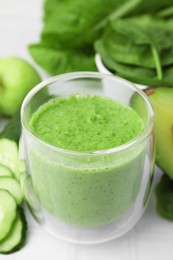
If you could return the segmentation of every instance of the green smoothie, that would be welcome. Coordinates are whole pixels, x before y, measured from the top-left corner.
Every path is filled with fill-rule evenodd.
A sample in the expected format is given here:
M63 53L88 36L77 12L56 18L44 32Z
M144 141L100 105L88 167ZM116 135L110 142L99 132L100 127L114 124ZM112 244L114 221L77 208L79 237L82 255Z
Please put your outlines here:
M81 152L84 154L65 153L61 151L51 151L50 153L45 149L39 149L31 147L28 152L33 183L36 194L43 208L51 214L61 221L79 226L83 226L87 227L98 226L110 223L119 218L130 209L136 198L140 185L144 161L144 146L139 146L134 149L119 153L96 155L90 155L86 153L113 148L129 142L137 136L144 128L143 122L135 111L129 107L107 97L85 95L87 96L74 95L64 98L61 97L53 99L42 106L33 114L30 124L33 133L49 144L67 150Z

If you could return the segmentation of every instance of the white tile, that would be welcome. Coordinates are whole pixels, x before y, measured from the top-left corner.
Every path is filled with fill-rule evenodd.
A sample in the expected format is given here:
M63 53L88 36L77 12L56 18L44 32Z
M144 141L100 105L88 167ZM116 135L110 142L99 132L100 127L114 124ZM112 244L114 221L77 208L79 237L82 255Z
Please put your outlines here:
M172 260L173 258L173 233L171 237L167 236L157 235L157 234L152 236L146 235L140 236L136 236L136 250L137 260Z
M69 245L66 243L60 240L55 238L44 231L40 229L34 229L33 227L33 229L29 231L28 238L27 242L23 249L13 254L13 260L25 259L26 260L36 260L40 259L43 260L56 259L65 260L69 260L68 256L69 254Z
M131 248L130 249L129 236L128 238L127 236L122 238L114 240L113 241L97 245L87 246L81 246L81 245L77 247L77 251L75 260L121 260L130 260Z

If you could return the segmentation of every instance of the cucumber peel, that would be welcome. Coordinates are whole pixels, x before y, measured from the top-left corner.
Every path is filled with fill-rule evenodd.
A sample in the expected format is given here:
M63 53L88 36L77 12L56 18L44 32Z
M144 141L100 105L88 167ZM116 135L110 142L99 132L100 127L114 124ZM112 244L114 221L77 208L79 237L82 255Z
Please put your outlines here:
M27 223L25 217L24 212L22 208L18 206L22 203L23 197L20 185L19 183L21 178L22 172L26 172L26 168L25 161L19 161L19 141L21 133L20 114L19 110L14 117L7 123L3 130L0 134L0 253L4 254L8 254L17 251L22 248L24 244L26 239L27 227Z
M12 172L7 166L0 164L0 177L3 176L13 177L13 173Z
M5 238L8 234L10 231L11 227L14 222L16 218L17 208L17 204L14 198L8 191L4 190L0 190L0 242L1 244L1 240Z
M13 195L13 196L16 200L16 201L19 206L22 202L23 198L21 189L20 185L17 181L17 180L12 177L8 177L4 176L5 177L0 177L0 189L2 189L6 190Z
M0 163L8 167L14 174L17 180L19 177L19 158L18 147L16 143L16 142L10 140L5 138L1 139L0 140Z
M8 254L17 251L24 245L26 236L27 226L26 221L23 210L24 209L20 208L17 213L17 216L14 223L13 224L11 229L7 236L1 241L0 242L0 253L4 254Z

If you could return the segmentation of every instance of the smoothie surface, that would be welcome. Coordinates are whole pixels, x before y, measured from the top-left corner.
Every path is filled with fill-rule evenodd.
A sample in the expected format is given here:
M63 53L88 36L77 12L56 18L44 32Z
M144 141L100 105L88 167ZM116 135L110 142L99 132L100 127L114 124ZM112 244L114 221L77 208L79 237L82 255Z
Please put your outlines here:
M113 148L126 143L133 139L143 130L144 126L142 121L136 112L131 108L112 99L100 96L84 95L73 95L65 98L59 97L51 100L43 105L33 114L30 125L32 132L48 143L61 148L75 151L90 152Z

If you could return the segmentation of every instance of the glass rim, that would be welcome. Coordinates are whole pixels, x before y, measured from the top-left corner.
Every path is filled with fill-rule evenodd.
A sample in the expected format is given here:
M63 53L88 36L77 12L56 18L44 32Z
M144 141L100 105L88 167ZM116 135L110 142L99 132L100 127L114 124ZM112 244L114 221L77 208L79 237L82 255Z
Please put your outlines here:
M149 101L147 95L133 83L123 78L114 75L110 75L98 72L70 72L72 73L67 73L51 77L45 80L38 84L32 89L29 92L23 100L20 113L21 119L22 130L23 130L32 137L43 145L50 149L58 152L63 153L81 156L94 156L110 154L116 153L127 149L135 145L140 143L151 133L154 123L154 112L152 106ZM106 79L111 79L126 85L130 87L138 93L142 97L146 104L148 109L148 119L143 130L134 138L128 142L119 146L107 149L95 151L88 152L66 149L55 146L47 142L32 132L30 126L26 125L23 119L24 118L25 108L33 96L39 91L45 87L57 81L62 82L75 79L79 79L81 78Z

